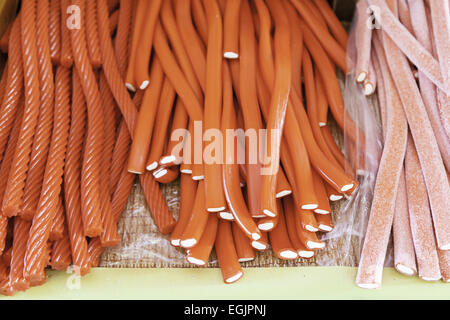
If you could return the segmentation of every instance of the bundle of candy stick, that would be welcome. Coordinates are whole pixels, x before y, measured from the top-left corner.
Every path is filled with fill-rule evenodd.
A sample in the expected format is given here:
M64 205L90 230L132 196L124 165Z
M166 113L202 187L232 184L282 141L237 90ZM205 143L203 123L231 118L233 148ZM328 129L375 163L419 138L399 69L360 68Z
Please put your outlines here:
M436 281L442 278L447 283L450 279L450 196L449 181L450 159L449 103L450 91L450 49L450 16L448 0L370 0L358 2L354 29L357 58L355 62L355 80L364 84L364 89L369 95L376 87L380 106L384 140L384 147L375 187L375 192L356 282L362 288L378 288L381 284L384 261L391 231L393 236L395 268L400 272L410 276L418 274L421 279L428 281Z
M199 265L206 265L211 252L215 247L225 283L232 283L244 275L239 263L254 259L256 250L272 249L279 259L310 258L326 245L317 236L317 232L330 232L333 228L329 202L351 195L357 187L356 174L360 155L357 150L346 159L336 144L327 125L328 117L332 115L350 140L355 139L359 129L345 111L337 79L335 65L345 71L347 34L326 1L274 0L120 0L23 0L17 17L0 40L0 48L9 56L0 83L0 174L4 180L1 188L0 241L0 288L2 293L11 294L45 282L47 267L63 271L70 265L82 276L98 264L103 249L120 243L117 225L137 174L155 223L162 234L170 234L171 243L186 250L187 261ZM196 145L198 123L202 129L224 133L228 130L265 132L254 150L250 143L230 145L235 153L216 148L213 163L204 159L210 140L200 137L201 143ZM159 186L176 180L181 174L181 206L178 220L173 219ZM181 151L179 141L171 138L180 130L184 132ZM236 161L239 150L244 152L244 163ZM258 156L268 152L269 163L263 162ZM246 161L256 154L256 162Z

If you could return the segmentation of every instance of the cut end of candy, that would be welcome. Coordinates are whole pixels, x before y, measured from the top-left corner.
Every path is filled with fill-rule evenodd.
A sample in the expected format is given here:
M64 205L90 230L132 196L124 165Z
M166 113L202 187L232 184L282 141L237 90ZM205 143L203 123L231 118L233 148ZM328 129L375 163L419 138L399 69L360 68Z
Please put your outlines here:
M360 83L364 81L365 80L367 76L367 72L360 72L356 79L356 81Z
M157 179L162 177L167 174L167 169L161 169L159 170L158 170L154 172L153 171L153 176Z
M189 256L186 259L188 262L196 265L202 266L206 264L205 261Z
M239 54L235 52L229 51L225 52L224 53L224 58L229 59L237 59L239 58Z
M203 180L204 178L204 176L202 175L200 176L192 176L192 179L196 181Z
M305 228L307 231L313 232L317 232L319 229L314 227L310 225L306 225Z
M234 219L233 215L229 212L224 211L219 213L220 218L225 219L223 220L233 221Z
M135 92L136 92L136 88L131 84L129 83L125 83L126 88L130 91Z
M280 256L286 259L296 259L298 256L297 252L290 250L285 250L281 252L280 251Z
M265 209L263 211L264 215L271 217L275 217L277 215L269 210Z
M429 281L432 282L437 281L441 279L440 277L430 277L420 276L420 280L421 279L425 281ZM448 279L447 281L443 280L445 281L443 282L448 282Z
M319 122L319 127L325 127L327 124L323 122Z
M188 169L181 169L180 172L186 174L192 174L192 170ZM195 180L194 178L193 180Z
M352 189L354 186L354 184L347 184L349 185L344 185L341 189L342 192L345 192Z
M233 283L240 279L243 275L243 273L244 272L240 271L238 273L226 279L225 280L226 283Z
M238 261L241 262L249 262L254 260L254 257L250 257L248 258L239 258Z
M252 233L251 235L252 239L256 241L260 239L261 237L261 235L257 233Z
M179 247L180 245L180 239L173 239L170 241L172 246L174 246Z
M299 250L298 253L299 256L303 258L312 258L314 256L315 252L313 251Z
M149 171L152 171L156 169L158 165L159 164L155 161L151 163L152 164L147 165L146 169Z
M139 88L141 89L139 90L144 90L148 87L149 83L149 82L150 81L147 80L143 81Z
M260 242L256 241L252 241L252 247L256 249L261 251L267 249L267 245L264 244Z
M197 240L195 239L185 239L187 240L182 240L180 241L180 245L184 248L191 248L195 246L197 242Z
M135 174L142 174L143 172L139 170L133 169L128 169L128 172Z
M282 198L287 196L293 193L292 192L291 190L283 190L281 191L276 194L276 198Z
M325 232L329 232L333 230L333 228L331 226L320 224L318 228L320 228L318 229Z
M318 208L318 204L305 204L307 205L302 205L301 208L305 210L313 210L317 208Z
M226 207L218 207L216 208L208 208L207 211L210 212L217 213L215 212L220 212L226 209Z
M341 195L330 195L329 199L332 201L338 201L342 199L344 197Z
M163 165L171 163L175 161L176 159L176 157L172 155L168 156L164 156L160 161L161 164Z
M380 287L380 285L375 283L357 283L357 284L360 288L369 289L376 289Z
M266 222L268 223L262 223L258 225L258 228L261 230L265 231L269 231L273 229L274 227L274 223L270 222Z
M325 247L325 243L321 242L309 241L307 241L307 247L311 249L323 249Z
M317 208L319 209L315 209L314 212L318 214L327 214L331 213L327 210L321 209Z
M372 83L366 83L364 86L364 93L367 97L368 96L373 94L375 90L374 91L374 87Z
M404 265L405 264L398 263L395 267L397 271L403 274L408 276L412 276L416 273L414 269L411 268Z

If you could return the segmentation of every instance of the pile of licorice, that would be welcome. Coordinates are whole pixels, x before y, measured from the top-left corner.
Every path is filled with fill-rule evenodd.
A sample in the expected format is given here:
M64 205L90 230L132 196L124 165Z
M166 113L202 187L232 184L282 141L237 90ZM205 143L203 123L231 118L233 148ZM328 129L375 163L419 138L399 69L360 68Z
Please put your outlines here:
M326 1L230 0L134 0L109 1L63 0L23 0L17 17L0 40L0 48L9 55L0 86L0 175L5 180L1 186L0 245L0 286L3 293L10 294L44 283L47 266L61 271L72 264L76 273L82 276L98 264L103 248L117 245L120 240L117 225L137 174L153 218L162 234L171 234L171 243L186 249L188 262L205 265L214 246L225 282L234 282L243 275L239 262L253 260L256 251L271 248L280 259L310 258L326 245L316 237L319 231L328 232L333 229L329 202L341 199L357 188L356 176L363 157L356 149L356 136L361 137L359 129L345 112L334 65L345 71L347 35ZM198 123L206 133L209 128L224 133L228 130L265 131L263 147L255 151L246 144L242 147L246 158L270 149L269 164L262 161L238 163L233 152L215 147L214 161L205 161L202 156L211 148L202 136L196 150ZM175 181L181 173L181 206L178 221L174 219L160 190L160 184ZM354 148L347 159L337 146L327 125L328 108ZM172 135L180 129L184 134L180 153L179 142ZM195 148L186 153L190 144Z

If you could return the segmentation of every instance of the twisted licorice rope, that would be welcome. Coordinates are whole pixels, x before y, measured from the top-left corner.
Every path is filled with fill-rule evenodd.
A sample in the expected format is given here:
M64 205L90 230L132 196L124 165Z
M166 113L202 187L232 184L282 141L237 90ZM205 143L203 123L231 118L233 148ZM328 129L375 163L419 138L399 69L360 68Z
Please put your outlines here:
M29 281L26 280L23 273L24 267L24 257L25 257L31 224L31 222L23 220L19 217L15 217L14 221L13 242L11 254L10 275L10 285L13 291L23 291L29 288Z
M53 220L55 217L55 211L61 191L62 177L64 170L65 157L68 139L70 123L70 70L63 67L58 67L56 71L55 80L55 97L54 124L50 149L45 172L41 194L37 210L32 222L25 261L24 277L33 283L41 280L42 273L46 265L43 258L45 254L45 249L49 236Z
M50 50L52 63L56 65L60 63L61 51L61 7L60 0L50 0L50 5L49 28L49 34Z
M62 239L64 233L65 223L65 209L63 203L62 196L60 195L57 200L56 205L54 209L55 215L52 223L51 226L49 237L49 241L56 241Z
M115 58L111 39L108 30L108 14L106 0L98 0L98 13L99 31L101 46L101 50L103 55L104 71L112 92L127 124L129 132L134 132L137 115L137 110L128 93L121 78ZM146 175L140 177L142 186L149 206L153 215L155 222L163 233L172 228L175 222L169 210L160 190L158 183L154 180L152 174Z
M86 104L81 85L80 80L76 72L73 72L72 79L72 88L71 122L64 175L64 193L67 223L71 245L73 264L76 269L83 275L89 272L88 249L82 221L80 184L81 178L81 164L83 144L86 125Z
M6 64L3 71L0 81L0 104L3 100L3 96L4 97L6 82L7 84L8 65Z
M89 263L90 267L96 267L99 265L100 257L103 251L103 248L99 237L96 237L91 240L89 244L88 249Z
M23 100L21 99L14 124L11 132L4 156L3 160L0 167L0 181L6 181L8 177L9 172L14 155L22 122L23 114ZM0 254L3 253L5 246L5 242L8 231L8 218L0 211ZM0 183L0 199L2 199L5 191L6 185L5 183Z
M21 41L21 19L19 15L13 23L8 49L9 51L7 67L4 71L7 75L7 79L2 100L0 114L0 161L1 161L11 129L13 125L19 103L20 96L23 94L23 71Z
M127 170L124 170L128 156L129 149L131 145L131 137L124 119L122 118L118 127L118 132L116 142L113 153L110 178L110 186L112 194L117 193L123 197L121 198L128 198L131 187L127 187L132 184L134 178L133 174L126 179L131 183L122 184L123 187L118 191L116 189L120 179L125 179ZM119 72L122 76L123 79L126 75L129 50L129 46L131 31L131 21L133 14L133 2L125 0L121 0L119 22L115 42L115 51ZM138 107L141 105L143 97L143 91L138 91L133 98L133 103ZM113 202L113 213L114 211L114 200Z
M104 129L105 137L103 147L103 154L101 172L102 177L109 177L110 173L113 153L115 142L115 117L114 113L115 103L107 82L103 72L100 75L100 89L102 100L104 119ZM100 238L103 246L116 246L120 241L120 237L117 232L117 228L116 223L113 219L111 203L111 194L109 181L101 184L101 202L102 216L103 232Z
M135 125L137 117L137 110L126 88L123 80L119 71L109 31L108 9L106 0L99 0L97 3L98 7L97 8L99 31L100 42L101 50L103 57L104 72L109 86L118 106L121 111L130 132L134 132Z
M129 149L131 145L131 139L128 130L124 121L122 120L119 128L119 132L114 151L111 172L111 184L113 192L112 197L112 213L115 225L119 222L121 214L126 204L133 186L135 175L127 171L127 158ZM91 266L97 266L102 252L103 251L101 241L98 239L93 239L89 244L89 261L91 261ZM134 95L133 102L138 106L142 105L143 91L139 91Z
M152 172L146 172L145 174L139 175L141 185L143 189L145 197L154 221L156 225L162 234L167 234L173 231L176 224L176 222L171 213L168 207L164 197L162 193L158 183L154 178Z
M66 270L70 265L72 260L71 257L71 249L70 242L66 226L64 225L63 233L61 239L54 241L53 244L51 254L51 262L50 262L52 269L59 270Z
M89 62L84 26L82 25L80 30L71 30L72 49L74 54L74 62L80 79L87 104L88 116L87 132L82 170L81 183L82 208L84 229L86 236L94 237L100 235L102 231L101 217L100 186L100 179L102 152L104 134L103 113L100 94L95 76ZM77 0L72 2L79 7L83 16L85 9L85 0Z
M112 192L114 192L118 186L118 182L122 175L124 175L124 168L128 173L126 166L129 152L131 145L131 137L125 122L122 118L119 128L115 146L114 148L111 169L110 183ZM134 95L133 101L136 106L140 106L142 102L143 96L143 91L139 91Z
M119 20L118 23L114 46L115 48L115 53L119 71L123 78L125 77L128 60L128 50L130 34L131 26L131 21L133 13L133 5L135 1L124 0L120 0Z
M101 54L100 50L98 30L97 17L97 1L86 1L85 22L85 29L87 45L90 60L91 64L94 68L99 68L102 62L101 59Z
M47 159L53 124L54 85L53 69L51 59L49 37L49 0L40 0L37 4L37 18L36 22L37 28L37 43L39 66L40 100L40 112L37 126L35 132L29 167L24 190L21 217L26 220L31 220L37 207L45 169L46 159Z
M36 1L30 0L22 2L21 15L21 24L22 52L24 73L25 95L25 107L23 124L20 132L14 159L12 163L3 202L3 213L7 216L13 216L18 214L22 203L23 191L27 174L34 134L39 114L40 95L38 62L37 55L36 28Z
M60 64L66 68L70 68L73 63L73 57L70 36L70 31L67 25L66 26L67 20L67 9L70 4L70 0L60 0L61 20L61 28L60 26L61 34L61 45Z

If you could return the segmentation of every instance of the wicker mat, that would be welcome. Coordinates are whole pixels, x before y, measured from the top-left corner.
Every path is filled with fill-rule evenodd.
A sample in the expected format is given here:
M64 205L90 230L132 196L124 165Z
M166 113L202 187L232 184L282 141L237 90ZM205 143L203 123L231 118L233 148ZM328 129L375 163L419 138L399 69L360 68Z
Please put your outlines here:
M161 235L154 224L140 186L137 179L136 184L133 188L119 224L119 231L123 240L117 247L106 249L101 258L100 266L105 267L130 268L173 267L194 267L185 260L184 249L171 247L168 236ZM358 236L348 239L344 237L326 240L327 245L325 249L317 253L316 257L308 260L304 259L285 261L279 259L269 250L257 253L256 260L242 264L246 267L271 267L275 266L284 267L318 265L339 265L354 266L359 249L360 238ZM162 187L163 193L175 218L178 216L180 188L179 190L179 180ZM338 228L346 227L339 222L343 218L342 208L346 200L332 204L333 220ZM330 122L330 128L338 143L342 146L342 136L334 123ZM214 251L213 252L207 267L218 267Z

